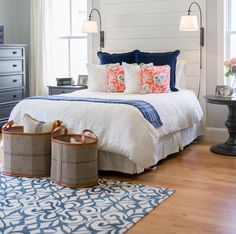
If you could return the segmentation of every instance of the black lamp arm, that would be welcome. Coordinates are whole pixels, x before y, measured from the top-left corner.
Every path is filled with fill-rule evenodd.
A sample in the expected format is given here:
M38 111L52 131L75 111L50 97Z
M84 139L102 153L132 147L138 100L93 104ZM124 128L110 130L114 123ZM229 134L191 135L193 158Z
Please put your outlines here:
M204 45L204 28L202 24L202 11L200 5L196 2L192 2L189 7L188 11L188 15L190 15L191 11L191 9L192 5L196 4L198 8L200 13L200 78L198 88L197 98L199 99L201 87L202 77L202 62L203 64L202 57L202 48Z
M190 15L191 11L192 4L193 6L194 4L197 5L198 8L200 13L200 44L202 48L204 45L204 29L202 21L202 11L200 5L196 2L192 2L189 7L188 11L188 15Z
M94 8L90 11L89 18L90 21L92 18L92 14L94 11L98 13L100 25L100 49L101 51L103 47L104 49L104 31L102 31L102 24L101 15L98 9Z
M99 11L97 10L99 9L93 8L90 12L89 16L89 20L93 19L92 18L92 14L95 10L97 12L99 16L100 26L100 31L102 31L102 26L101 15Z

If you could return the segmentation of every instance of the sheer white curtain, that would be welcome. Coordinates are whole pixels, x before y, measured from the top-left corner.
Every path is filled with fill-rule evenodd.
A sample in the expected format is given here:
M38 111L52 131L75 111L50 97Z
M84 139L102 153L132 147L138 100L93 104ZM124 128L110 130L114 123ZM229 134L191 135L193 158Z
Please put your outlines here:
M52 56L53 34L53 0L31 0L31 35L30 70L30 81L29 79L30 87L30 95L43 95L47 94L47 87L50 83L50 79L52 79Z

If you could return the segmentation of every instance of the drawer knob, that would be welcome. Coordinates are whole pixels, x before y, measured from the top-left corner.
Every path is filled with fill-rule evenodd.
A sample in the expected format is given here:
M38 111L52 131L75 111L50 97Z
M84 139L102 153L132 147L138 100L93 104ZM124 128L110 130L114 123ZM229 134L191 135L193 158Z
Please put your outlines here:
M17 51L14 51L11 53L16 54L17 54Z
M17 81L17 79L15 79L14 78L13 83L16 83Z
M17 67L17 64L13 64L13 67Z
M13 99L14 99L18 96L16 95L17 94L13 95Z

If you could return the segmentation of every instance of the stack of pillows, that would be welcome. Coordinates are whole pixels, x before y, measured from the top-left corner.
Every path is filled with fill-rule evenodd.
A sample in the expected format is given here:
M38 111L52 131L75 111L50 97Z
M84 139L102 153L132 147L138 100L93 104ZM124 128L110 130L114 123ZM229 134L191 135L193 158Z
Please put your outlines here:
M173 52L155 53L142 52L137 50L131 52L119 54L111 54L104 52L98 52L98 56L100 60L101 65L97 65L87 64L88 76L88 88L90 91L119 93L132 94L166 93L172 91L179 91L176 87L176 65L177 57L180 53L179 49Z

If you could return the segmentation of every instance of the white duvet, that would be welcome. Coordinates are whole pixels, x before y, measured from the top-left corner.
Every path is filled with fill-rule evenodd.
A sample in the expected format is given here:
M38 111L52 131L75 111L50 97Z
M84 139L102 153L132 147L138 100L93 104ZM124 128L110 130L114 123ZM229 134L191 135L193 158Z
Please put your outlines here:
M198 101L194 93L189 90L183 90L176 92L160 94L136 95L113 94L107 93L90 92L85 90L62 95L69 96L74 96L93 97L119 99L129 99L142 100L148 102L154 106L159 114L163 124L161 128L156 129L146 120L138 109L130 105L118 104L110 104L73 101L54 101L33 99L35 100L26 99L17 104L10 116L10 120L14 120L17 125L22 123L22 118L25 113L29 114L34 118L43 121L51 121L57 119L61 119L68 128L70 133L80 133L84 129L90 129L95 132L99 139L99 149L105 151L119 154L127 157L136 164L146 168L157 163L155 157L156 146L159 138L190 126L195 123L201 121L203 114Z

